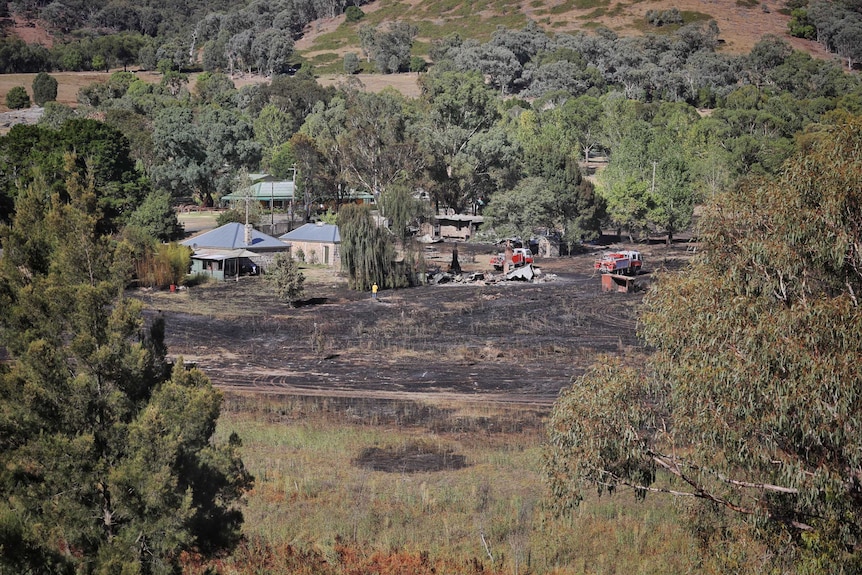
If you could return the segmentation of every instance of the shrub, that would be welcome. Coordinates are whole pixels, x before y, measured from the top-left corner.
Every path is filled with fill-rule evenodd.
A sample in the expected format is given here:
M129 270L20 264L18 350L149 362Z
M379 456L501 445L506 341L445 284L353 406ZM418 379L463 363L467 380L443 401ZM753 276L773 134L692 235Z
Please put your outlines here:
M679 24L683 24L684 22L682 15L676 7L660 12L658 10L652 9L648 10L645 15L645 18L648 23L656 27L660 27L666 25Z
M220 226L230 223L237 223L246 224L246 213L244 209L233 208L221 213L217 217L217 225ZM256 210L250 210L248 217L248 223L255 224L259 223L259 215Z
M76 113L74 109L63 104L53 101L45 102L44 111L37 124L55 130L59 130L66 121L76 117Z
M58 89L58 82L54 77L44 72L40 72L35 77L32 84L33 96L34 101L38 106L42 106L47 102L56 100Z
M360 66L358 56L354 53L350 52L345 54L344 59L344 73L349 75L354 74L359 71Z
M173 242L169 244L158 244L152 249L148 249L136 263L136 274L140 286L164 288L170 285L180 285L184 283L191 267L191 260L192 250L187 246Z
M814 39L816 36L816 29L809 18L806 9L802 8L792 10L790 20L788 26L791 36L807 39Z
M27 108L31 106L30 98L25 88L21 86L17 86L10 89L6 97L6 104L9 109L18 109Z
M275 256L273 265L267 269L267 273L265 277L275 285L277 295L279 299L286 301L292 308L295 301L303 295L304 289L303 285L305 278L300 271L297 263L293 260L289 254L284 253L280 253Z
M365 13L357 6L353 5L348 7L345 11L346 23L354 23L359 21L364 17Z
M422 57L418 56L412 56L410 59L410 72L422 72L426 71L428 66L426 61Z

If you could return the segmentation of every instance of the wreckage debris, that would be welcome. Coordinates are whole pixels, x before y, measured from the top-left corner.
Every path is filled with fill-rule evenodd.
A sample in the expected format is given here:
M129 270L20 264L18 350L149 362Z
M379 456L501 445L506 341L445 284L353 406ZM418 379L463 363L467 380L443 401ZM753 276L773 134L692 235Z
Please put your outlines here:
M502 281L517 281L536 282L541 281L545 282L550 281L555 281L558 277L554 274L542 274L541 270L529 263L525 266L513 269L506 273L494 274L486 274L482 272L475 272L468 274L455 274L447 272L437 272L428 276L428 285L440 285L448 283L477 283L485 285Z

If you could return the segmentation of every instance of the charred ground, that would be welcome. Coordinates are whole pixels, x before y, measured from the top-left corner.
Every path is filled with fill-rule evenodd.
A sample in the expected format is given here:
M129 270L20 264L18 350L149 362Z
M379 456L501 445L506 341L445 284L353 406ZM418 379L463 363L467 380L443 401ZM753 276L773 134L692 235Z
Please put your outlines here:
M368 294L348 290L343 279L320 269L307 269L306 300L294 309L279 301L262 277L251 277L232 282L193 287L180 293L137 292L148 306L148 314L163 314L167 324L167 344L171 355L199 365L216 385L226 390L294 395L399 400L458 399L541 406L550 405L563 387L592 363L598 354L637 348L636 323L640 302L656 269L678 266L688 254L686 243L669 246L640 246L647 259L646 273L638 278L639 290L632 294L601 293L599 277L591 270L596 251L569 257L536 260L544 282L452 283L397 290L383 290L376 302ZM491 246L460 244L461 266L466 270L487 271ZM444 267L450 252L439 244L430 261Z

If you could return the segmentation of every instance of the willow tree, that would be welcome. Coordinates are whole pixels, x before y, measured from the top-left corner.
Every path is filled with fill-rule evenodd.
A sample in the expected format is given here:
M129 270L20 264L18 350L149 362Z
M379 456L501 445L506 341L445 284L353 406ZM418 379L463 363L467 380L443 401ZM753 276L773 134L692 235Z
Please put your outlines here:
M700 231L703 250L686 270L664 275L646 298L639 331L653 353L644 372L610 362L594 367L560 397L550 423L546 464L550 484L559 504L577 504L586 485L604 491L632 490L636 495L670 494L693 502L698 532L704 542L718 544L702 556L724 570L772 572L858 572L862 567L862 316L862 118L856 117L804 139L802 149L776 180L750 180L735 189L717 195L705 211Z
M391 234L388 230L376 224L368 207L354 204L346 204L339 211L337 221L341 238L341 257L342 269L348 273L348 282L351 289L363 291L368 290L375 283L382 287L400 287L404 282L397 277L394 264L395 250Z

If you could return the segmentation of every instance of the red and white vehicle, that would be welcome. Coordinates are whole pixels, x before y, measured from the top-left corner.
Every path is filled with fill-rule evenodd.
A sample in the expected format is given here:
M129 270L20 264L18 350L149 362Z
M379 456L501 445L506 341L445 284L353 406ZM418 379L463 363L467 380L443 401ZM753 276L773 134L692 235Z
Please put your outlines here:
M635 275L639 274L642 268L643 260L640 252L632 250L624 250L618 252L610 253L603 255L601 259L595 261L595 269L601 273L605 273L627 275Z
M515 268L525 266L523 265L532 264L534 260L533 255L529 248L513 248L510 265ZM501 252L491 257L490 262L495 269L495 270L500 271L504 269L504 264L506 260L506 256L505 252Z

